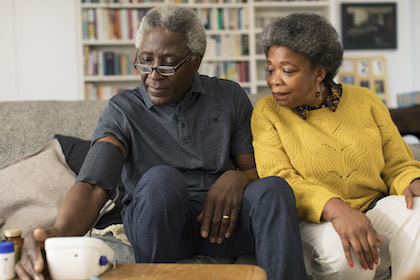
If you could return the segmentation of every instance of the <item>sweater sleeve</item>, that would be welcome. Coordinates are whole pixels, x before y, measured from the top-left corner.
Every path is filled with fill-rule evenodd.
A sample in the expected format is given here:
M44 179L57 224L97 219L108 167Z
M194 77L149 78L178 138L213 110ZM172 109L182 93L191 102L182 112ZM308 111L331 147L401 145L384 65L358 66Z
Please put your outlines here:
M268 108L269 98L264 98L255 105L251 121L251 125L253 136L253 141L257 171L260 178L271 176L279 176L286 180L293 189L297 208L298 218L309 222L320 223L324 206L329 199L339 196L321 185L315 185L304 178L294 169L280 139L278 129L279 123L274 124L274 113Z
M389 110L376 96L371 96L374 103L372 109L375 120L379 128L382 139L382 145L385 165L381 173L382 178L388 187L391 195L402 195L404 190L411 182L413 180L420 177L420 162L414 160L412 152L410 148L401 136L391 117Z

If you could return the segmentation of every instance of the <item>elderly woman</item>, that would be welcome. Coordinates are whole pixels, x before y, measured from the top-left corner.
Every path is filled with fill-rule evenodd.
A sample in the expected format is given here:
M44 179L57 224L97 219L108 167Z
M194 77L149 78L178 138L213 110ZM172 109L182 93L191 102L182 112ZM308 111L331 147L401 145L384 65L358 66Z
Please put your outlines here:
M275 175L284 178L291 186L294 192L299 219L306 264L313 279L372 279L382 273L388 273L392 264L392 278L397 278L420 266L420 163L414 160L411 151L400 135L390 116L388 109L374 93L366 88L334 83L333 79L342 61L343 51L336 30L319 15L295 13L276 21L264 28L261 38L261 43L267 58L267 84L272 94L259 100L254 109L251 123L257 170L261 178Z

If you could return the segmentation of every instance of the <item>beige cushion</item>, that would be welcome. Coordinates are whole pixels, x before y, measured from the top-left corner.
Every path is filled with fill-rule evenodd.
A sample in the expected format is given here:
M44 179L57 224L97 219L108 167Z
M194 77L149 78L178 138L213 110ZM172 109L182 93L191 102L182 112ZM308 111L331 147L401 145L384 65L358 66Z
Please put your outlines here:
M4 223L3 229L18 228L22 229L22 235L26 236L38 227L48 227L54 225L55 218L62 201L69 188L75 183L76 176L66 163L65 158L58 140L54 139L36 152L20 159L12 162L0 168L0 191L1 195L0 210L0 220L3 219Z

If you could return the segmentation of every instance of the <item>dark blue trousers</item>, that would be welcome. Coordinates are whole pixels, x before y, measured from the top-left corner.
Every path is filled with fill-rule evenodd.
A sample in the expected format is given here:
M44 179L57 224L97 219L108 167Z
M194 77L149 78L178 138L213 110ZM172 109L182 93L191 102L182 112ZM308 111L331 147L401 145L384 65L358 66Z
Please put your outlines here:
M138 182L133 199L123 212L124 225L126 234L134 249L136 262L175 262L180 259L189 258L197 254L217 257L234 258L248 253L255 252L258 264L266 271L269 279L306 279L306 273L303 260L302 248L293 192L290 187L281 177L269 177L258 180L245 188L241 211L233 234L221 244L210 243L208 238L203 239L200 234L200 224L196 219L202 209L206 194L190 197L186 183L182 174L174 168L166 166L156 166L147 171Z

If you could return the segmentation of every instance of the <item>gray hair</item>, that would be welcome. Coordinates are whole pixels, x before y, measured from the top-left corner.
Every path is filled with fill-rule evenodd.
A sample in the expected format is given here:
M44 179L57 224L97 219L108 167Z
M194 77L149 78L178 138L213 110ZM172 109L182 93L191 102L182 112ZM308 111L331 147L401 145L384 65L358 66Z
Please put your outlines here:
M325 82L331 81L335 77L342 62L344 52L336 30L326 19L319 15L306 13L293 13L283 18L279 19L264 27L260 40L260 44L267 58L270 47L275 46L285 47L295 52L302 54L308 58L313 66L325 68L327 72Z
M135 41L135 45L137 49L140 47L144 35L151 29L157 27L161 27L173 31L179 32L185 36L185 40L186 46L190 49L192 53L204 56L206 45L206 33L203 24L193 10L189 8L177 5L163 4L164 5L159 5L150 10L143 18L136 33Z

